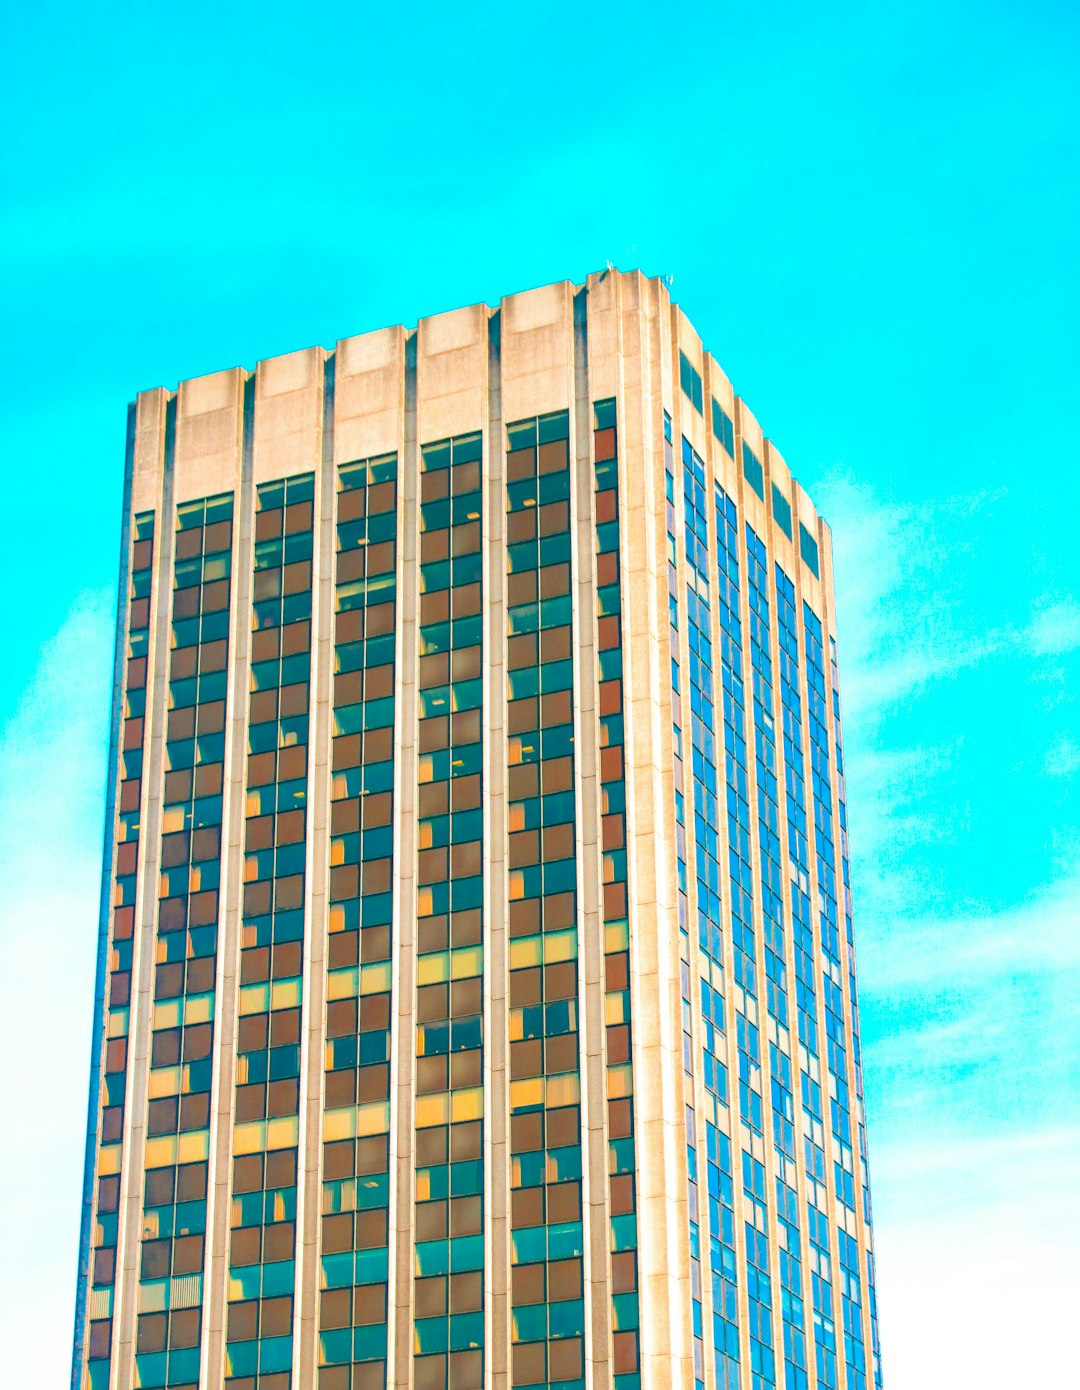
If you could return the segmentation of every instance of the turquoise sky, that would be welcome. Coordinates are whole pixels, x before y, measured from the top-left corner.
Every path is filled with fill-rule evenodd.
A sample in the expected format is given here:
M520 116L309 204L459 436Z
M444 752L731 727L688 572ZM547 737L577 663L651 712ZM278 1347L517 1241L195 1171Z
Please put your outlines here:
M0 1167L8 1198L0 1288L0 1382L25 1386L61 1383L70 1341L108 716L108 684L127 400L138 390L540 284L615 264L674 276L673 293L834 527L884 1359L889 1390L1062 1384L1076 1363L1070 1337L1080 1290L1080 432L1080 9L1061 0L795 5L444 7L229 6L191 1L183 7L24 5L6 19L0 50L0 212L4 654L0 669L0 1084L8 1099Z

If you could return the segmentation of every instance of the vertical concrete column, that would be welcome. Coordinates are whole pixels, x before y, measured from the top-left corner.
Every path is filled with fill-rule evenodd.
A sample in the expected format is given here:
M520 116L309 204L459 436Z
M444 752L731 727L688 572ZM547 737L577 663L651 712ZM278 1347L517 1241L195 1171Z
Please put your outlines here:
M485 496L484 631L484 728L486 808L485 891L486 901L484 979L485 1120L484 1127L485 1247L485 1384L493 1390L504 1390L510 1383L510 1266L508 958L507 819L506 649L505 422L502 410L501 369L501 313L496 310L487 320L487 410L482 482Z
M574 372L571 429L571 521L575 700L575 801L579 953L579 994L581 1015L579 1064L582 1082L582 1195L584 1230L584 1277L586 1309L586 1380L596 1390L611 1384L612 1365L607 1130L607 1082L604 1027L605 988L603 926L600 908L602 861L600 842L599 723L597 706L596 603L594 490L587 309L590 290L581 289L574 296Z
M306 871L306 912L300 1149L298 1168L297 1266L294 1317L294 1384L317 1385L319 1316L322 1153L322 1107L326 1020L326 964L329 902L330 756L333 711L336 484L333 421L336 358L330 353L311 364L322 379L316 399L320 412L314 503L308 816Z
M110 1386L130 1383L141 1215L147 1076L148 1024L144 1016L152 997L154 936L160 854L161 794L163 769L173 544L172 474L175 439L175 399L160 389L143 393L137 398L131 486L131 514L154 509L155 521L149 648L147 656L143 775L141 787L137 893L129 1007L128 1054L115 1277L112 1293L113 1339Z
M706 451L703 420L682 390L673 388L680 376L680 355L685 355L696 369L702 366L700 345L677 305L668 304L662 321L671 327L665 343L665 356L673 386L665 405L672 419L673 489L671 530L680 543L675 546L675 599L678 615L678 639L679 693L672 692L672 726L679 726L682 737L681 777L684 800L684 844L687 948L686 957L687 985L682 984L683 956L681 929L676 936L679 975L678 998L680 1043L687 1032L691 1039L690 1063L682 1059L684 1082L683 1141L697 1152L696 1213L690 1203L689 1176L686 1237L689 1241L689 1221L695 1218L700 1232L707 1229L705 1192L705 1152L703 1064L701 1053L702 1026L700 981L709 964L699 949L698 926L700 907L696 866L696 790L693 764L694 748L688 601L689 569L685 548L686 525L684 437L704 461ZM693 1110L693 1131L691 1136L685 1106ZM706 1269L705 1250L698 1257L700 1273ZM665 808L665 814L674 814L673 799ZM691 1369L696 1379L698 1368L695 1361ZM705 1294L702 1288L703 1332ZM707 1367L701 1367L702 1375L707 1381ZM676 916L681 911L676 893Z
M215 993L214 1054L215 1061L211 1095L211 1130L207 1198L207 1261L205 1266L201 1371L207 1384L220 1383L223 1378L227 1315L233 1117L235 1101L236 1042L243 887L246 764L251 638L251 593L254 547L252 464L256 383L252 376L244 384L240 488L234 501L229 666L224 783L221 877L222 891Z
M332 709L335 483L332 450L333 359L317 348L262 362L258 366L254 442L254 485L314 472L309 689L309 719L300 1074L293 1305L293 1385L316 1385L318 1359L319 1238L321 1208L323 1059L324 1055L329 856L329 752Z
M416 947L418 722L419 504L419 444L417 428L416 331L405 342L404 375L404 437L398 476L399 550L397 680L400 697L396 728L395 785L395 883L399 892L395 915L398 931L394 956L393 1019L396 1032L391 1046L397 1066L396 1084L392 1078L391 1133L391 1225L394 1232L390 1271L394 1313L388 1355L388 1381L405 1390L413 1383L414 1192Z
M419 495L420 453L427 444L479 431L485 436L481 469L481 530L482 588L486 615L491 582L490 532L492 511L489 505L488 482L498 445L489 427L490 352L488 330L490 311L485 305L475 305L421 319L416 330L416 382L417 490ZM484 813L489 827L501 804L492 792L494 769L490 761L487 731L494 702L491 689L485 682L482 737L485 754L483 769ZM490 1089L486 1085L491 1056L490 1027L499 1028L498 1020L491 1020L485 1003L484 1041L485 1061L484 1129L486 1149L490 1147L491 1121L489 1114ZM487 935L494 926L490 895L491 885L485 853L485 944L484 977L485 1001L491 986L491 956ZM485 1235L490 1233L493 1209L490 1183L485 1179ZM410 1001L412 1028L408 1043L415 1058L415 998ZM491 645L491 634L485 631L483 645L485 671ZM490 1240L485 1247L485 1272L490 1269ZM411 1138L415 1135L415 1114L410 1112ZM486 1317L490 1316L490 1298L485 1296ZM485 1347L490 1344L489 1328L485 1327ZM499 926L506 912L500 908ZM497 563L504 569L504 556ZM415 1195L410 1186L410 1204Z
M145 942L131 1005L135 1028L128 1096L131 1107L128 1123L131 1151L128 1159L141 1180L130 1187L123 1207L124 1271L113 1373L117 1390L126 1390L133 1382L143 1195L141 1182L145 1150L151 1037L154 1007L154 969L153 948L157 924L157 886L160 867L161 825L169 668L175 506L222 492L234 493L234 509L239 505L243 425L243 372L235 369L183 383L166 409L163 505L160 521L162 548L155 547L155 575L159 583L153 623L156 644L151 701L155 712L151 731L146 831L145 891L139 930ZM237 617L236 586L231 592L230 631L235 632ZM223 814L228 817L229 784L223 785ZM222 846L222 878L227 874L228 855ZM237 541L234 521L233 558L235 563Z
M596 923L599 958L598 998L589 1015L597 1036L602 1082L590 1089L601 1122L591 1128L590 1168L596 1173L591 1188L591 1264L586 1268L591 1285L589 1297L604 1303L604 1322L594 1328L591 1346L592 1368L598 1384L611 1385L614 1374L611 1181L610 1170L609 1076L606 953L603 866L603 783L599 740L600 714L597 706L594 721L597 739L595 755L597 852L596 857ZM611 270L588 276L584 300L586 365L585 380L577 385L579 425L586 433L585 450L589 465L580 484L588 493L588 557L592 587L581 598L580 621L589 620L592 671L588 673L594 700L600 679L597 631L599 618L596 510L597 505L593 408L597 401L614 398L620 410L624 391L622 367L621 275ZM625 573L620 572L624 662L627 627ZM624 500L619 490L619 536L625 531ZM639 1301L639 1326L644 1313ZM587 511L584 500L579 511ZM617 429L621 453L621 432Z
M394 732L394 845L391 1037L390 1046L388 1292L387 1321L387 1383L408 1386L408 1380L396 1380L395 1357L409 1314L411 1259L411 1131L401 1121L402 1112L411 1116L412 1067L401 1040L408 1021L400 1016L413 990L412 952L415 933L415 798L409 795L410 782L415 785L415 533L415 467L409 464L415 441L406 418L407 334L398 326L339 341L336 347L332 412L332 457L335 470L344 464L393 453L397 460L397 524L395 657L397 680ZM329 639L332 659L333 623Z
M500 310L500 358L501 424L498 442L500 474L505 464L506 427L518 421L562 410L569 411L571 474L573 478L575 397L573 307L574 287L563 282L503 298ZM501 1286L509 1296L512 1283L510 1252L510 1148L508 1142L500 1162L501 1181L505 1186L507 1259L506 1280ZM504 931L508 915L509 873L506 807L508 780L501 791L504 830L500 848L504 855L502 877L504 904L500 925ZM506 1047L502 1084L507 1101L506 1137L509 1141L509 1000L505 998L499 1028ZM583 1067L579 1072L581 1129L580 1142L584 1164L587 1140L586 1118L588 1077ZM501 673L492 673L492 702L501 701L501 718L505 719L508 697L505 660ZM504 652L507 639L506 588L491 619L499 621L498 639ZM509 953L505 935L500 950L500 988L509 991ZM504 1385L513 1381L512 1348L509 1344L511 1307L508 1296L506 1306L508 1375ZM504 728L498 765L507 773L508 740ZM500 481L497 506L505 523L506 496L504 483ZM580 679L581 654L576 649L572 654L576 692ZM588 1187L583 1170L583 1220L587 1220ZM505 541L499 552L505 586L506 554ZM571 501L571 543L575 502ZM586 1358L588 1354L589 1332L586 1322ZM582 868L578 852L578 887ZM581 833L576 807L577 836ZM500 1181L500 1173L494 1173L496 1186Z
M638 1215L642 1384L660 1390L692 1384L686 1150L683 1125L684 1088L681 1052L678 927L675 851L670 672L666 635L667 595L662 405L672 396L666 292L636 273L620 277L623 360L623 385L620 416L619 481L626 526L621 538L625 613L624 652L627 820L636 1148L639 1174Z

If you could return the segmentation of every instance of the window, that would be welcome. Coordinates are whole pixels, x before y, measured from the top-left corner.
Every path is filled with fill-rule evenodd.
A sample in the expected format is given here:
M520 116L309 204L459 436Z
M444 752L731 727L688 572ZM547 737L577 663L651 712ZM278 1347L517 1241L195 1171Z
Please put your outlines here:
M203 1264L217 938L229 598L233 499L224 495L183 504L178 510L175 547L163 825L158 901L150 1091L147 1111L140 1304L136 1346L136 1374L141 1383L166 1387L187 1384L197 1375L201 1306L152 1312L155 1283L195 1273Z
M713 396L711 400L712 412L712 427L714 435L730 457L734 458L734 427L732 419L719 404Z
M335 598L328 988L322 1201L320 1351L329 1381L345 1362L364 1362L361 1375L383 1385L389 1191L389 1076L391 993L393 838L392 833L394 770L397 483L397 458L387 455L340 464L338 471ZM284 842L279 814L276 842Z
M792 539L792 512L790 503L774 482L772 489L773 514L776 521L788 537Z
M419 839L417 912L416 1145L415 1227L418 1241L414 1347L416 1384L478 1387L483 1381L483 1093L483 862L482 621L481 434L472 433L422 445L420 474L422 590L420 605ZM521 514L534 524L514 538L537 546L537 506ZM532 577L531 607L537 607L536 576Z
M680 384L683 391L690 400L696 411L701 415L703 408L703 393L702 378L684 354L680 350Z
M112 1337L111 1290L115 1272L121 1160L130 1019L131 975L138 860L147 673L155 518L153 511L136 514L132 527L128 605L126 668L115 838L116 851L107 994L107 1042L100 1095L100 1142L97 1164L97 1204L93 1235L91 1308L87 1351L89 1384L107 1383Z
M508 533L523 538L510 544L508 554L508 685L509 763L510 1107L513 1384L565 1381L580 1366L584 1329L571 1290L580 1286L582 1253L581 1174L577 1012L577 950L573 759L571 610L567 590L570 574L568 415L563 412L509 425L506 487ZM614 408L597 412L595 444L609 487L617 486ZM606 525L617 548L617 510ZM537 513L536 530L516 518Z
M277 1371L291 1359L291 1336L299 1097L310 659L314 476L309 473L261 485L256 493L252 631L245 836L245 880L240 961L240 1003L236 1063L236 1135L231 1216L230 1265L245 1272L230 1284L226 1355L233 1376Z
M799 531L800 549L801 558L815 576L819 578L819 554L817 541L811 535L805 526L800 523Z
M634 1092L631 1058L632 1023L629 984L629 926L626 883L623 681L621 630L622 601L618 522L619 500L617 467L613 466L618 447L614 399L594 404L595 497L598 612L597 687L601 734L600 775L602 794L603 889L601 906L604 929L610 1199L614 1329L623 1337L627 1360L636 1364L638 1308L636 1260ZM580 1285L567 1278L561 1298L580 1299ZM616 1375L615 1390L631 1386L631 1381ZM553 1343L553 1352L571 1344ZM557 1310L553 1306L551 1324L554 1329Z
M764 501L764 476L762 464L744 440L742 444L742 464L744 476L760 498Z

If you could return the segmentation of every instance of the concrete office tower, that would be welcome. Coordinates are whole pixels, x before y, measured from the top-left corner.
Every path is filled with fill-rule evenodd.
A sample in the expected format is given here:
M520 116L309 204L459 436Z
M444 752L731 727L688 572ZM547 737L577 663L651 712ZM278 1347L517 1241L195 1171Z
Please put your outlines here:
M879 1385L829 531L660 281L611 271L353 338L140 395L130 414L108 830L73 1387L262 1390L511 1390L732 1390Z

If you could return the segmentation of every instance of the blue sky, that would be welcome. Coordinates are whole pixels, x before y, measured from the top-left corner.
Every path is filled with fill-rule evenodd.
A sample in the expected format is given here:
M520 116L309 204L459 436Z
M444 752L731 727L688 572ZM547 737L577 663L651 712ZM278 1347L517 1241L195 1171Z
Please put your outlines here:
M1067 1339L1080 1289L1074 1253L1080 1242L1080 448L1078 215L1080 200L1080 10L1063 3L772 4L481 8L304 6L20 7L4 21L0 227L3 514L0 579L9 601L0 678L0 1052L9 1107L0 1166L9 1201L0 1284L4 1384L60 1383L72 1309L126 401L138 390L598 269L606 262L674 276L673 293L835 528L860 969L886 1373L890 1389L1052 1384L1075 1355Z

